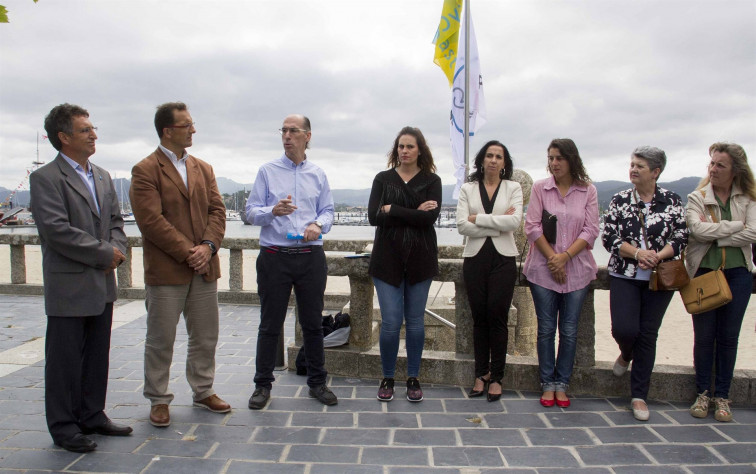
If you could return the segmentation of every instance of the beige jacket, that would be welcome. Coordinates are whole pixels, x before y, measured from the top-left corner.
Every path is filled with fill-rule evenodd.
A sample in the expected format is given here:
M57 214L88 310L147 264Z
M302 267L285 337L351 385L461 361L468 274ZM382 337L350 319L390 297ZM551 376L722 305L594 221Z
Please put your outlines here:
M499 254L506 256L518 256L518 251L514 237L514 231L518 229L522 220L523 212L523 198L520 184L514 181L502 180L493 208L492 214L486 214L481 199L478 182L467 182L461 186L456 215L458 232L468 237L463 253L463 257L471 257L476 255L482 247L487 237L491 237L494 245ZM475 224L469 222L467 217L472 214L477 215ZM503 215L511 207L515 207L514 215Z
M752 200L733 183L730 199L730 207L732 215L732 221L721 221L720 210L710 183L688 195L688 202L686 208L686 220L689 231L689 238L685 258L686 266L691 279L697 271L701 261L713 242L717 241L718 247L738 247L743 252L749 272L753 270L751 244L756 242L756 201ZM711 220L710 209L719 222L715 223Z

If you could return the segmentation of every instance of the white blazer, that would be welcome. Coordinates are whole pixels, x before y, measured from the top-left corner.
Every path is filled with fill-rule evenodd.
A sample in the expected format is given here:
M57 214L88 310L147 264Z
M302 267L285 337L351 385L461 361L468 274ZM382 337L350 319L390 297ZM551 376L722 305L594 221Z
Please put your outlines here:
M487 237L491 237L496 250L503 256L518 256L518 251L514 236L514 231L519 228L523 214L523 200L521 187L519 183L514 181L502 180L491 214L486 214L481 199L478 182L467 182L461 186L456 215L458 232L468 237L463 253L463 257L471 257L476 255L482 247ZM477 214L475 223L469 222L467 217L472 214ZM515 212L511 215L503 215L511 207L515 207Z

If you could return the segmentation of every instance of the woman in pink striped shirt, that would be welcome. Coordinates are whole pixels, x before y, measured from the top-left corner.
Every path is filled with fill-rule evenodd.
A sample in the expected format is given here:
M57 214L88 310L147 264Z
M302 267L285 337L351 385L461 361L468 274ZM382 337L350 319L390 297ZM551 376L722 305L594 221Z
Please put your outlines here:
M543 392L540 402L544 407L558 406L564 408L571 405L567 393L576 351L578 321L589 283L596 278L597 266L590 251L599 233L597 192L585 170L576 145L570 138L553 139L547 149L549 178L534 183L526 216L525 230L530 246L523 271L529 281L538 322L537 346L540 380ZM553 242L547 240L542 223L543 210L556 217L556 234ZM559 347L555 360L555 334L558 326L559 332Z

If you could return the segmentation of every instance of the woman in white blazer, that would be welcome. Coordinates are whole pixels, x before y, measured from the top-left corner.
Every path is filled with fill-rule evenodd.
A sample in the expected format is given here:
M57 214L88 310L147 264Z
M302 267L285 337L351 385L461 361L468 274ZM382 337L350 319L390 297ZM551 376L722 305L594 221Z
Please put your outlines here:
M457 208L457 226L459 233L467 237L464 250L463 276L467 289L474 325L473 337L475 362L475 384L469 393L472 398L486 394L489 402L499 400L502 392L501 382L505 367L508 335L507 321L517 275L516 264L517 248L513 232L520 227L523 199L520 184L510 180L513 172L513 163L507 148L499 141L489 141L479 150L474 163L474 171L461 188Z

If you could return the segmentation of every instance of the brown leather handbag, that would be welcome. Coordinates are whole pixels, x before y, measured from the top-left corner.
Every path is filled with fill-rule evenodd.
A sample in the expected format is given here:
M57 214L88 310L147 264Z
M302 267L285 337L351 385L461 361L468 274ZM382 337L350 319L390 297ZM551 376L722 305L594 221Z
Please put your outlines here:
M722 247L722 263L718 269L695 277L684 287L680 291L681 296L687 312L691 314L697 314L713 310L726 304L732 301L732 294L725 276L723 270L725 266L726 256L725 249ZM709 208L710 215L713 222L717 222L717 218Z
M684 264L684 249L680 259L670 260L659 262L652 272L649 281L649 289L652 291L667 291L678 290L685 286L690 280L690 279ZM642 235L645 242L646 249L650 248L648 242L645 229L645 222L643 212L639 209L639 216L641 224Z

